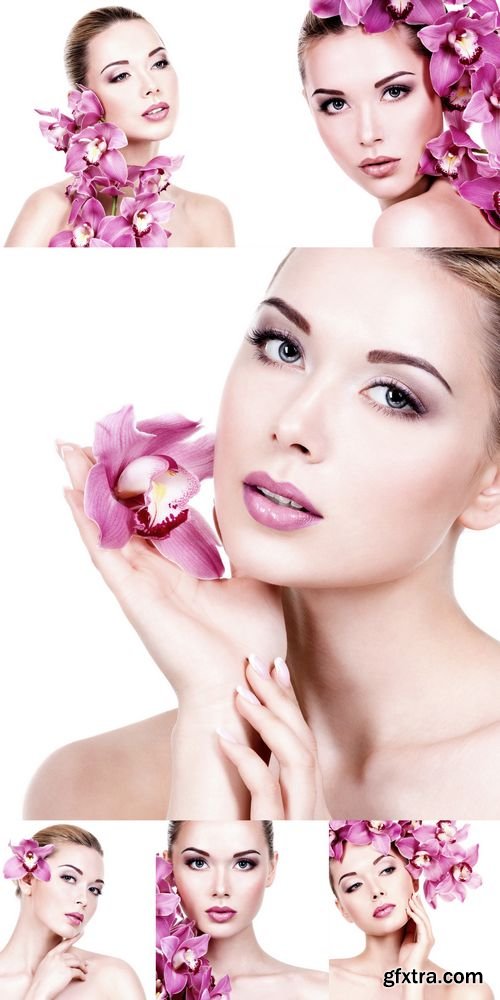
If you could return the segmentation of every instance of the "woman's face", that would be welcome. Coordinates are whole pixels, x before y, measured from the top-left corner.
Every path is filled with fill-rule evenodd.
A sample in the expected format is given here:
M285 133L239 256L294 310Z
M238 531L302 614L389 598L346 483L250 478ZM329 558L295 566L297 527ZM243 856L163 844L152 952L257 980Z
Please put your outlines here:
M347 843L342 861L330 860L331 871L338 907L347 920L354 923L368 935L381 936L403 928L408 921L407 904L414 890L413 881L401 858L393 853L383 855L371 846L357 846Z
M491 463L485 445L492 418L492 395L480 355L481 319L475 296L455 278L414 251L305 249L293 252L273 281L230 372L221 403L215 458L216 510L223 540L236 574L278 584L298 587L361 586L396 580L420 568L442 547L447 564L469 506L490 482Z
M94 914L103 888L103 860L100 854L92 848L70 843L61 843L47 859L51 872L51 878L47 883L33 878L29 887L22 887L22 893L28 889L31 900L34 914L39 921L55 935L66 939L74 936L84 929Z
M129 141L159 141L170 135L175 123L178 107L178 87L176 74L169 62L164 44L152 26L147 21L135 20L115 23L94 37L88 45L88 63L87 86L97 94L105 108L106 118L124 131Z
M404 32L395 27L388 31L370 35L359 28L350 28L338 35L328 35L312 43L306 52L304 92L320 134L332 156L345 173L379 200L393 202L426 189L428 179L417 173L419 161L427 142L441 133L443 125L441 101L430 83L429 61L410 47Z
M176 884L187 916L195 922L199 930L216 938L231 937L248 927L260 909L265 889L273 881L276 858L271 861L261 822L252 821L226 822L201 822L187 821L182 823L171 853Z

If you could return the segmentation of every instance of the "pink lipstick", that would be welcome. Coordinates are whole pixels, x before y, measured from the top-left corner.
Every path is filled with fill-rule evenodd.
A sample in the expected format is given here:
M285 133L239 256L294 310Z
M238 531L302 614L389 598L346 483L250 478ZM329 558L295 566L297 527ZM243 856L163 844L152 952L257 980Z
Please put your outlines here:
M243 485L243 497L245 505L250 515L258 522L265 526L281 531L296 530L310 525L321 520L322 516L307 497L296 487L292 483L274 481L267 473L259 471L250 473L245 479Z
M373 916L377 918L383 918L389 916L395 908L395 904L385 904L376 908L373 913Z
M362 161L359 165L365 174L375 178L383 178L394 174L400 162L400 158L380 157L372 159L368 158Z
M168 115L170 109L168 104L164 103L161 103L150 106L141 116L150 121L163 121Z
M78 913L66 913L65 916L70 923L74 926L79 926L83 923L84 917L83 913Z
M224 923L229 921L236 915L237 911L227 907L212 907L205 912L211 917L209 918L217 923Z

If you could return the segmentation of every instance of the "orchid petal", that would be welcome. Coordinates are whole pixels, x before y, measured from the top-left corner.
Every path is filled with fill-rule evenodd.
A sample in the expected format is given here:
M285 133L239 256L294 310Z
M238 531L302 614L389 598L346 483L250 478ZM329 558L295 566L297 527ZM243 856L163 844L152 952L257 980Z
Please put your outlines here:
M3 874L5 878L18 879L22 878L28 873L25 867L18 857L11 857L5 864L3 870Z
M111 491L104 465L96 463L90 471L85 485L84 498L84 508L86 515L98 525L100 533L100 545L111 548L121 548L127 543L133 533L135 519L133 512L116 500Z
M73 235L72 231L66 230L59 233L52 237L49 243L49 248L71 247L72 243Z
M153 477L161 475L169 466L168 459L154 455L146 455L138 458L127 464L119 477L115 487L115 495L120 499L137 496L145 493L149 490Z
M218 579L223 575L224 567L217 546L217 540L200 514L196 511L191 509L185 522L172 530L166 538L152 540L156 548L168 559L192 575L200 579Z

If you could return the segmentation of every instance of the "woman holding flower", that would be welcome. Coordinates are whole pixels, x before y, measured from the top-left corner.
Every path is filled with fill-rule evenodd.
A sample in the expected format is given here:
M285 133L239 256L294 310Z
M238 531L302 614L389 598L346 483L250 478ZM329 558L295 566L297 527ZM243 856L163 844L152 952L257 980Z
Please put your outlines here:
M336 163L350 178L378 200L381 212L372 233L374 246L500 246L500 44L497 0L475 0L457 7L439 0L418 0L408 4L401 0L314 0L301 28L299 43L299 64L306 99L319 134Z
M172 134L178 110L178 87L176 73L170 62L163 41L150 23L137 13L124 7L106 7L87 13L74 27L66 44L66 69L74 90L70 93L70 116L56 111L40 113L49 120L41 122L42 131L55 148L66 153L66 170L74 178L36 192L27 201L8 238L7 246L129 246L232 246L234 241L231 219L225 205L213 198L184 190L169 182L172 172L180 166L182 159L158 156L160 142Z
M41 830L32 838L11 846L12 854L3 867L4 878L15 880L20 903L19 918L8 942L0 952L0 992L3 1000L55 1000L59 998L87 997L93 1000L110 1000L118 995L125 1000L145 1000L144 992L135 973L127 963L121 960L81 949L79 944L88 923L94 915L104 886L102 852L99 842L89 831L67 824L58 824Z

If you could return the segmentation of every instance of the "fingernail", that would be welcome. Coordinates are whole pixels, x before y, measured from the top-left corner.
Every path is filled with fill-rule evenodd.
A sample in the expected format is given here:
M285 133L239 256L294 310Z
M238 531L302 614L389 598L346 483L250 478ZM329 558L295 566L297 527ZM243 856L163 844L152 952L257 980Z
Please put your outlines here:
M252 668L262 677L268 679L269 677L269 671L261 660L253 653L248 656L248 661Z
M291 680L289 670L286 663L283 658L277 657L274 661L275 668L277 680L285 687L291 687Z
M65 460L67 455L74 451L73 446L67 443L57 440L56 441L56 449L59 455L63 461Z
M236 686L236 691L248 702L255 705L259 705L261 704L257 698L250 690L246 688L241 685Z
M217 727L216 732L220 738L225 740L234 744L238 744L238 741L229 731L222 727Z

